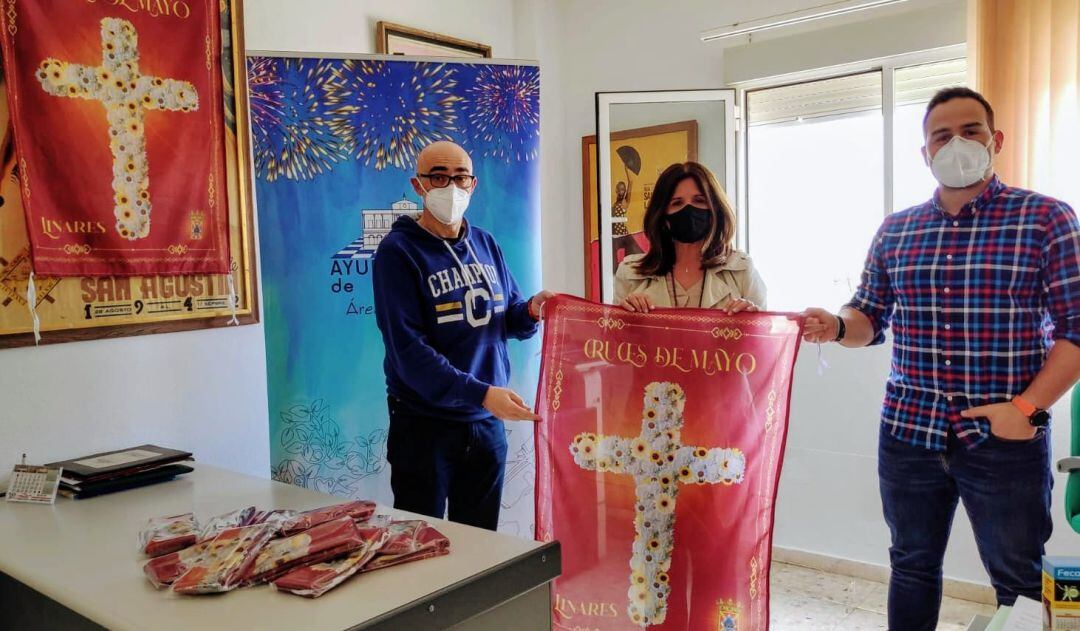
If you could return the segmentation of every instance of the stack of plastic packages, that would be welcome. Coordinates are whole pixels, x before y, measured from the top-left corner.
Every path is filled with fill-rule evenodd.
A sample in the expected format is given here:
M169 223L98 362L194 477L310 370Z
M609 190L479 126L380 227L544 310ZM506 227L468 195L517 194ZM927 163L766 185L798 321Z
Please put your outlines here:
M153 585L181 594L201 594L226 592L243 586L270 583L277 590L308 597L317 597L339 585L355 574L449 553L449 540L424 521L393 522L384 516L374 517L376 504L366 501L353 501L303 512L278 510L264 511L249 507L213 517L200 526L193 514L151 519L139 537L139 548L152 559L145 564L144 573Z
M448 539L425 521L414 520L410 521L390 522L387 527L389 537L372 560L361 569L364 573L387 567L448 554L450 543Z

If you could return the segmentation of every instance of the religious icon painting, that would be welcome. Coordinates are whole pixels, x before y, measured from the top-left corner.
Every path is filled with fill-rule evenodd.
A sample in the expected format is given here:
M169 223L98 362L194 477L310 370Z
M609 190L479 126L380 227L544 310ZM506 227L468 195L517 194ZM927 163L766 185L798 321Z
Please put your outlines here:
M610 135L611 144L610 151L612 235L611 253L613 271L627 255L647 252L649 245L644 233L644 218L655 183L661 172L671 164L698 160L698 121L684 120L666 124L614 131ZM600 214L598 209L597 158L596 135L582 137L582 155L585 297L597 302L601 301Z

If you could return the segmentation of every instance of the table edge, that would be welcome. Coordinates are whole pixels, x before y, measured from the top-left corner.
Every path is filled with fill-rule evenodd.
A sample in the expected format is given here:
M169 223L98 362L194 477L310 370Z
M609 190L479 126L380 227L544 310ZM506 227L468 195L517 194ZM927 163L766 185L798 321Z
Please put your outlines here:
M350 628L349 631L390 631L394 629L445 629L488 611L505 602L552 581L561 574L561 544L557 541L553 541L441 589Z

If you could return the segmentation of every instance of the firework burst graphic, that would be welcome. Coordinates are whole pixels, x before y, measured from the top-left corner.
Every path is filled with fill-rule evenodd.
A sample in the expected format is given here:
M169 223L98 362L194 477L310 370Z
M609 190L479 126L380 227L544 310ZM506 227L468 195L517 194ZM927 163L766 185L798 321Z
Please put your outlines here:
M456 70L440 64L389 61L345 60L335 71L335 76L327 91L327 103L334 114L330 126L365 166L373 165L378 171L390 166L405 169L411 168L418 153L430 143L441 140L453 140L457 127L458 114L456 109L461 98L453 93L457 85Z
M539 71L537 67L507 65L503 66L484 66L479 69L474 83L466 92L468 96L464 108L471 131L470 137L482 148L483 155L504 161L528 161L538 158L540 125L539 92Z
M281 177L294 180L309 180L331 169L335 163L347 157L348 152L342 141L329 126L330 116L326 108L325 93L333 74L333 63L316 59L283 59L255 57L248 62L255 173L271 183Z
M282 110L284 98L280 77L277 72L276 60L268 57L250 57L248 61L249 105L253 139L255 168L260 176L267 178L266 166L270 159L270 146L269 137L271 130L278 128L284 117Z

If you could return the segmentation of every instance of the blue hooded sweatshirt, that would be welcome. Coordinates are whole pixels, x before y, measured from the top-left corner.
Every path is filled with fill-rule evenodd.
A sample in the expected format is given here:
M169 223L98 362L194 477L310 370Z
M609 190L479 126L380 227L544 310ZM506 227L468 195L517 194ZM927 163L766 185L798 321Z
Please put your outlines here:
M376 320L384 341L386 355L384 362L388 394L400 400L403 407L417 415L459 421L474 421L493 417L482 405L488 386L506 387L510 377L507 338L526 339L534 335L539 325L529 314L528 301L523 299L496 242L488 232L465 223L459 240L445 240L428 232L411 217L401 217L394 223L391 231L380 243L373 262L373 285Z

